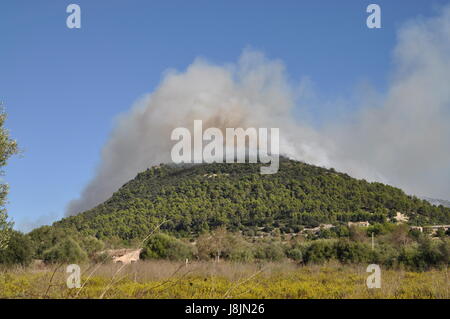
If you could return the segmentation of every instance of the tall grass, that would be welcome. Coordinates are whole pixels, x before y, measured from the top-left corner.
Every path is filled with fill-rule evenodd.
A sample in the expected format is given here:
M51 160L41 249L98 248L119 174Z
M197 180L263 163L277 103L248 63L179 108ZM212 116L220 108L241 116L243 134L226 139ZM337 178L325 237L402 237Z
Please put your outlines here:
M141 261L130 265L110 264L97 265L91 264L82 265L82 289L67 289L66 284L67 275L64 267L48 266L41 268L27 268L17 267L0 270L0 298L183 298L337 298L449 298L449 287L448 268L417 273L401 270L382 270L382 288L369 290L366 286L366 265L343 265L336 262L320 265L299 266L291 262L275 263L266 263L196 262L187 264L179 262L161 261Z

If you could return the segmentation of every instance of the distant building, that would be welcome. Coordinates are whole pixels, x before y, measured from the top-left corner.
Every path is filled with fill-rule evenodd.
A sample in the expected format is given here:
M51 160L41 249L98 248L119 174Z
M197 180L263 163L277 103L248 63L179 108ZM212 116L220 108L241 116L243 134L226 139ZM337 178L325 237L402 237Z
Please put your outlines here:
M417 230L423 233L424 229L430 230L430 232L432 235L436 233L439 229L444 229L442 230L447 231L450 229L450 225L434 225L430 226L410 226L411 230Z
M421 232L423 232L423 227L419 226L411 226L411 230L417 230Z
M311 228L304 228L304 231L307 231L315 233L321 230L329 229L335 227L334 225L330 224L321 224L317 227Z
M115 263L119 262L124 264L128 264L133 262L137 262L140 258L140 254L142 250L143 249L117 249L115 250L108 250L100 252L99 254L106 254L111 257L112 261Z
M115 263L120 262L123 264L128 264L133 262L137 262L140 258L140 254L142 250L143 249L138 249L129 252L121 256L115 257L113 257L113 262Z
M359 222L348 222L347 226L349 227L353 226L360 227L366 227L370 226L370 223L367 221L363 221Z
M432 235L436 234L439 229L443 229L444 231L448 231L450 229L450 225L435 225L431 226L423 226L423 228L430 229Z

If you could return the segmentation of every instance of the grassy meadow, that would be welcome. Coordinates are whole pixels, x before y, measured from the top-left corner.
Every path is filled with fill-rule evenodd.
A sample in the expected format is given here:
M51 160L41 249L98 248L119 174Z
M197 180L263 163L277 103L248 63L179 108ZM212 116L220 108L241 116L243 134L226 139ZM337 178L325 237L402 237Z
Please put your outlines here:
M187 264L178 262L156 261L140 261L129 265L113 264L87 264L81 266L81 288L68 289L66 283L67 278L66 265L18 267L0 270L0 298L157 298L184 298L188 299L217 298L246 298L303 299L314 298L337 299L370 298L449 298L449 282L448 268L423 272L414 272L397 269L382 270L382 284L380 289L367 289L366 280L369 274L366 270L367 265L345 265L335 262L319 265L299 266L292 262L276 263L268 263L196 262Z

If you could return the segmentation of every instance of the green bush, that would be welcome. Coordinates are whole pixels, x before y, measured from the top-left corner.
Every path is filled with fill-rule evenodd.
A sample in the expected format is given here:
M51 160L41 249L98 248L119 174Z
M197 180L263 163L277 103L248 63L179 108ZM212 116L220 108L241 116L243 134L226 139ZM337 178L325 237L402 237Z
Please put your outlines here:
M316 240L309 245L306 249L304 256L304 261L307 263L321 263L328 260L336 258L336 253L334 245L334 241L326 240Z
M399 264L407 267L408 268L416 269L423 266L420 260L421 258L419 254L419 252L416 245L413 246L409 246L403 247L400 250L398 257L398 262Z
M35 249L34 258L40 259L44 259L44 253L64 240L69 236L73 235L71 230L67 229L61 229L49 226L43 226L32 231L28 234L29 236L35 244Z
M240 247L232 247L234 248L229 251L227 258L232 261L241 262L250 262L255 259L254 258L254 253L252 249L252 248L247 245Z
M397 265L398 263L399 254L399 250L391 245L385 244L378 244L375 246L375 250L371 250L369 260L370 264L371 263L381 264L389 267L393 267Z
M252 245L246 241L240 236L236 235L237 236L228 236L230 237L227 242L228 246L225 252L225 258L232 261L241 262L250 262L254 260L255 255L254 250Z
M12 231L8 244L7 248L3 250L0 250L0 264L12 265L17 264L24 266L31 264L33 253L33 244L31 240L28 236L16 231Z
M424 238L419 244L418 253L417 267L422 270L425 270L433 266L448 266L449 261L448 256L450 248L450 244L448 240L443 239L437 242L428 238Z
M450 250L450 241L447 239L443 239L438 242L425 237L420 240L419 245L410 246L403 248L401 251L398 259L400 264L404 265L412 269L424 271L433 267L448 267Z
M366 245L361 243L355 242L351 242L347 240L340 240L334 244L335 251L336 257L340 262L345 263L357 263L366 262L369 260L370 252L370 248Z
M300 248L296 247L292 247L294 248L287 249L286 252L286 256L291 259L298 262L303 262L303 252Z
M97 239L96 237L92 236L87 236L82 239L80 244L82 248L87 254L89 257L93 257L95 253L103 249L104 249L105 245L103 241Z
M331 229L336 235L336 237L342 238L343 237L349 237L349 230L348 226L340 225L337 226Z
M161 233L153 236L148 239L141 253L140 258L145 259L162 259L179 260L183 260L187 258L192 258L193 254L193 248L188 244L184 243L184 242L166 234Z
M46 263L79 263L84 261L87 259L87 255L79 245L79 244L70 237L57 244L53 247L45 251L43 255L43 258Z
M279 261L286 257L284 250L281 244L277 242L264 242L256 245L255 252L255 257L258 259L274 261Z
M440 261L442 265L446 265L448 266L450 262L450 239L443 239L439 245L438 248L440 252L441 256Z

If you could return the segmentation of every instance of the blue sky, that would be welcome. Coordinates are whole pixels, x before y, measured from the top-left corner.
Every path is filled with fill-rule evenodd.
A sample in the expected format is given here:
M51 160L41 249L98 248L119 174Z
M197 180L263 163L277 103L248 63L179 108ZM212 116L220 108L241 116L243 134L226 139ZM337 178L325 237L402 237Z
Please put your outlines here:
M5 0L0 2L0 100L4 102L9 116L7 126L24 151L23 156L10 159L4 178L10 185L8 210L18 229L27 230L33 225L54 220L63 216L65 207L70 200L78 196L84 185L90 180L99 161L100 151L108 136L117 115L128 110L139 97L154 90L166 69L171 68L183 70L197 57L201 56L215 63L235 62L244 48L249 47L262 51L270 58L280 59L285 63L290 80L298 81L307 75L322 94L332 97L349 94L362 81L368 81L381 91L386 87L398 28L412 17L433 15L436 8L449 1L374 1L382 8L382 29L371 30L366 27L366 7L371 1L352 0L346 1L106 1L59 0L37 1ZM82 28L77 30L66 28L66 6L71 3L79 4L82 11ZM318 110L316 115L319 119L328 110Z

